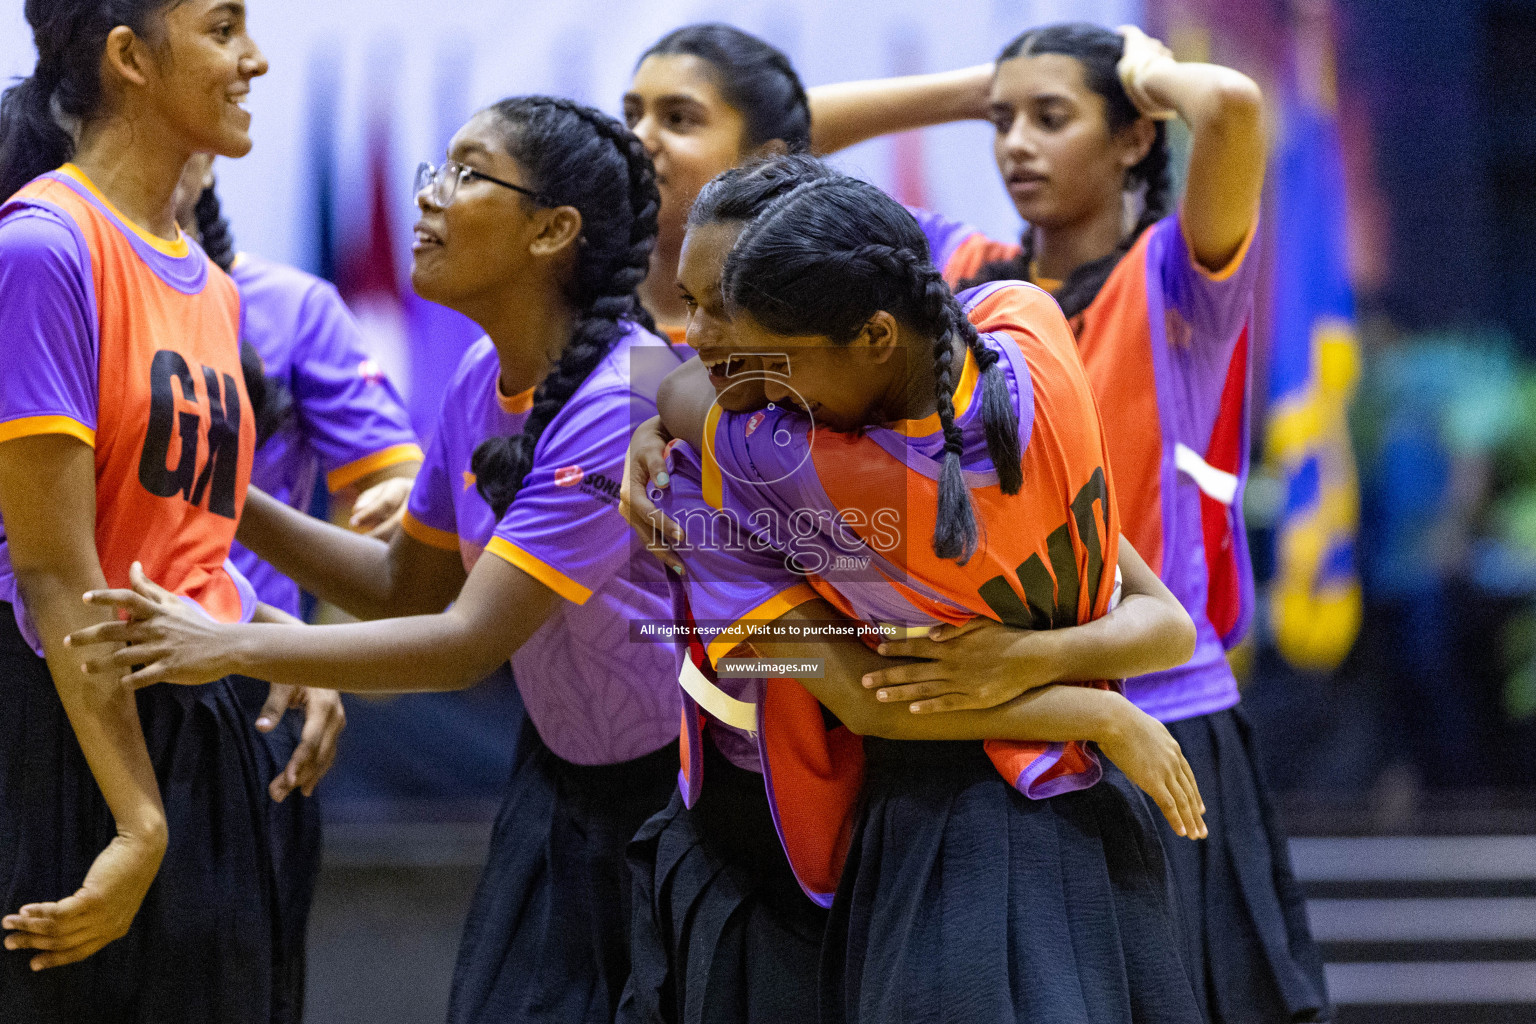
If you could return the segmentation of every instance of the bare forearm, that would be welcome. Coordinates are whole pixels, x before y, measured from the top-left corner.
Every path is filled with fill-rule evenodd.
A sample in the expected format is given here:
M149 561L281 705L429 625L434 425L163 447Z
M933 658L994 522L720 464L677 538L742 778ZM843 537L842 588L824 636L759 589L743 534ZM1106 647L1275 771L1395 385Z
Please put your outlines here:
M1039 641L1048 643L1053 651L1052 660L1060 667L1054 677L1061 681L1088 681L1127 678L1176 667L1192 657L1195 639L1193 624L1177 604L1138 594L1131 594L1105 616L1073 628L1049 631L1038 635Z
M912 715L905 704L880 703L860 682L864 675L890 666L892 659L882 657L857 640L835 640L811 644L755 639L752 646L763 656L773 658L821 658L825 672L823 678L802 680L802 684L855 733L899 740L960 740L1011 739L1056 742L1078 739L1097 739L1124 699L1112 693L1078 686L1049 686L1037 689L997 708L978 711L956 711L927 715ZM1039 697L1057 691L1075 691L1064 696Z
M289 507L254 488L250 490L237 537L246 546L309 592L359 618L373 619L401 613L402 596L392 573L387 543L321 521Z
M815 87L807 91L812 114L812 149L819 154L828 154L877 136L937 124L985 117L993 65L987 64L953 71L884 79L847 82Z
M320 687L350 692L441 691L461 689L479 682L509 657L515 646L507 646L452 611L436 615L414 616L375 622L315 626L254 624L225 626L225 669L280 684Z
M24 602L41 635L50 674L78 742L120 832L163 847L166 840L166 818L154 770L147 751L133 691L115 684L95 681L81 671L81 652L63 646L63 638L73 631L105 620L107 612L81 603L81 594L105 583L98 564L61 569L31 571L18 567L18 584Z

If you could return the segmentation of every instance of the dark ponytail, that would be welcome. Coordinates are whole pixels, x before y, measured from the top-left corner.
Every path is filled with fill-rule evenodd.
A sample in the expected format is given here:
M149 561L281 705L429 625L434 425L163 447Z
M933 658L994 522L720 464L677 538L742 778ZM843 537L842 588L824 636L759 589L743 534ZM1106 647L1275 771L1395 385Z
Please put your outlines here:
M937 555L965 564L978 545L978 529L962 465L963 444L953 405L952 348L957 334L975 360L980 374L983 424L990 457L1004 494L1017 494L1023 483L1018 417L995 352L986 347L933 264L921 229L905 209L871 184L829 172L798 185L772 202L743 230L722 272L722 291L728 305L745 311L769 331L786 335L825 335L838 345L850 342L873 314L883 310L931 340L937 407L944 438L933 549Z
M791 153L810 151L810 109L804 86L788 57L774 46L734 27L717 22L685 26L668 33L642 55L636 67L650 56L689 55L701 59L712 67L714 82L725 102L744 116L747 147L757 147L776 139L783 141Z
M141 36L146 34L151 16L175 0L25 0L24 11L39 56L33 74L5 90L0 102L0 202L39 175L54 169L74 157L75 137L61 121L84 122L96 113L101 101L100 66L108 34L119 25L125 25Z
M264 362L255 348L248 340L241 339L241 363L244 380L255 416L258 450L291 420L295 412L295 402L291 389L279 378L265 375ZM210 185L201 192L194 208L198 241L211 261L223 271L228 272L234 264L236 250L229 224L223 216L214 186Z
M650 158L637 138L613 118L567 99L533 96L506 99L489 108L503 126L506 151L526 171L543 204L575 207L582 215L580 252L567 296L580 317L556 364L535 391L532 409L520 435L490 439L480 444L471 460L479 491L500 519L511 504L533 464L535 450L541 434L624 333L626 320L654 330L654 324L635 293L646 276L656 237L660 199Z
M1089 88L1104 99L1108 129L1113 135L1129 127L1142 116L1123 89L1117 68L1125 42L1118 33L1090 23L1065 23L1028 31L1011 41L998 56L997 64L1020 57L1058 53L1078 60ZM1154 140L1145 157L1126 172L1126 189L1142 191L1142 211L1133 227L1113 252L1078 267L1064 280L1055 298L1068 318L1078 315L1092 302L1115 267L1145 231L1172 211L1172 186L1166 124L1157 121ZM1018 257L986 264L962 288L994 280L1029 280L1034 257L1034 231L1026 225Z
M263 361L254 346L249 341L242 339L240 346L242 376L254 412L256 428L256 446L259 450L269 439L289 422L294 412L292 392L275 378L266 376Z
M222 215L221 206L214 186L210 185L202 190L195 205L194 210L198 240L208 256L221 270L228 272L234 264L236 249L228 222Z

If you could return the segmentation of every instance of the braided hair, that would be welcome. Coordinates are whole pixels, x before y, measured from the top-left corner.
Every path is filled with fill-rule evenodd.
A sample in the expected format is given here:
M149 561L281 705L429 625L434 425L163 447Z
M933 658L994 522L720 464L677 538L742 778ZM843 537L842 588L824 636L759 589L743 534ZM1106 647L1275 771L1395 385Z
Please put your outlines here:
M194 207L194 213L199 242L208 256L219 268L227 273L233 265L236 255L233 237L227 220L223 217L219 200L214 186L210 185L202 190Z
M295 413L295 401L291 389L279 378L266 375L263 360L252 343L242 338L240 355L243 378L255 416L258 450L290 421ZM195 225L198 241L211 261L226 273L232 268L237 252L228 222L222 215L220 203L213 184L202 190L194 207Z
M690 227L726 221L750 221L763 212L772 202L796 187L809 181L831 177L837 173L821 160L803 155L779 155L754 160L721 173L704 186L690 209L688 223Z
M761 39L726 24L706 23L682 27L667 34L642 54L637 66L651 56L690 55L709 64L714 82L726 104L743 115L745 126L745 147L757 147L775 139L783 141L791 153L810 151L810 110L806 90L787 55Z
M61 121L84 121L97 113L101 103L101 60L110 31L123 24L141 36L148 35L153 17L176 0L25 0L24 11L39 56L32 75L6 89L0 101L0 200L6 199L31 180L73 158L75 138Z
M566 296L579 315L559 359L535 391L532 408L520 435L488 439L478 446L471 461L479 491L500 519L512 502L533 465L536 446L545 429L624 334L626 320L654 330L654 323L635 293L649 271L650 254L655 244L660 199L650 158L639 140L615 119L571 100L544 96L508 98L488 108L500 123L506 152L521 166L544 205L575 207L583 217L579 253Z
M954 418L952 348L957 336L965 344L980 371L983 425L989 454L1004 494L1018 494L1022 478L1018 415L994 350L986 347L931 260L925 237L910 213L875 186L847 176L831 173L800 184L773 201L743 230L722 272L722 291L729 307L746 311L768 331L791 336L819 335L847 345L877 311L885 311L930 341L937 403L944 441L933 549L937 555L965 564L978 545L978 528L962 468L963 435Z
M1080 63L1087 86L1104 99L1108 128L1112 134L1120 132L1142 117L1124 90L1116 68L1123 53L1124 40L1117 32L1088 23L1065 23L1028 31L1011 41L998 56L997 64L1020 57L1054 54L1070 56ZM1145 157L1126 172L1125 190L1142 190L1142 212L1131 230L1111 253L1077 267L1066 277L1055 298L1069 319L1082 312L1092 302L1115 267L1147 229L1172 211L1172 187L1169 150L1164 122L1156 122L1154 140ZM1022 235L1020 252L1014 259L990 262L979 269L975 277L963 283L962 288L996 280L1029 280L1034 257L1034 231L1027 225Z

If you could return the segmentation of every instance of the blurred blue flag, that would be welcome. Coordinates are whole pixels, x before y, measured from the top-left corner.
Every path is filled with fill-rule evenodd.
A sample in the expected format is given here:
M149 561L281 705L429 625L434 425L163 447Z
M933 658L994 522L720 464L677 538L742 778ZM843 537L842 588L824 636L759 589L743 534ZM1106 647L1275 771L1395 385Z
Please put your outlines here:
M1348 408L1360 371L1346 243L1346 191L1326 9L1298 27L1296 56L1297 82L1286 104L1281 152L1275 168L1276 223L1266 463L1285 484L1285 500L1276 532L1277 565L1270 593L1270 623L1280 653L1296 667L1323 670L1335 668L1350 651L1359 629L1362 605L1356 554L1359 513L1358 481L1347 425Z

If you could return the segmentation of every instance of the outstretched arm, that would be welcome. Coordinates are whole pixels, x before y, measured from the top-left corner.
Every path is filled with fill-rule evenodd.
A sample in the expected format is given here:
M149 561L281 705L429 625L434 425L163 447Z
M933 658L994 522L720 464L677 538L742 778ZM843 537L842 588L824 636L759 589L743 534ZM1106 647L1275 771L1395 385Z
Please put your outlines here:
M1175 114L1187 124L1193 137L1181 219L1195 258L1208 271L1219 272L1231 263L1253 228L1258 215L1265 165L1265 139L1262 121L1262 95L1256 83L1238 71L1214 64L1175 61L1165 46L1131 26L1120 29L1127 40L1119 71L1129 96L1143 113L1153 117Z
M388 543L311 517L251 487L242 516L237 539L314 595L361 619L439 612L453 600L466 578L459 553L433 548L397 530Z
M87 595L91 603L125 609L133 619L107 622L72 634L67 641L72 647L105 641L132 642L132 652L100 656L87 663L86 670L138 687L160 682L195 684L236 673L287 685L324 687L350 692L458 690L475 684L509 658L546 620L562 599L540 581L500 558L487 555L479 560L452 607L440 613L372 622L317 626L215 623L162 606L164 590L136 579L134 591L104 590Z
M954 121L986 118L993 65L986 64L949 72L840 83L814 87L807 91L811 109L812 149L816 154L829 154L876 136Z

